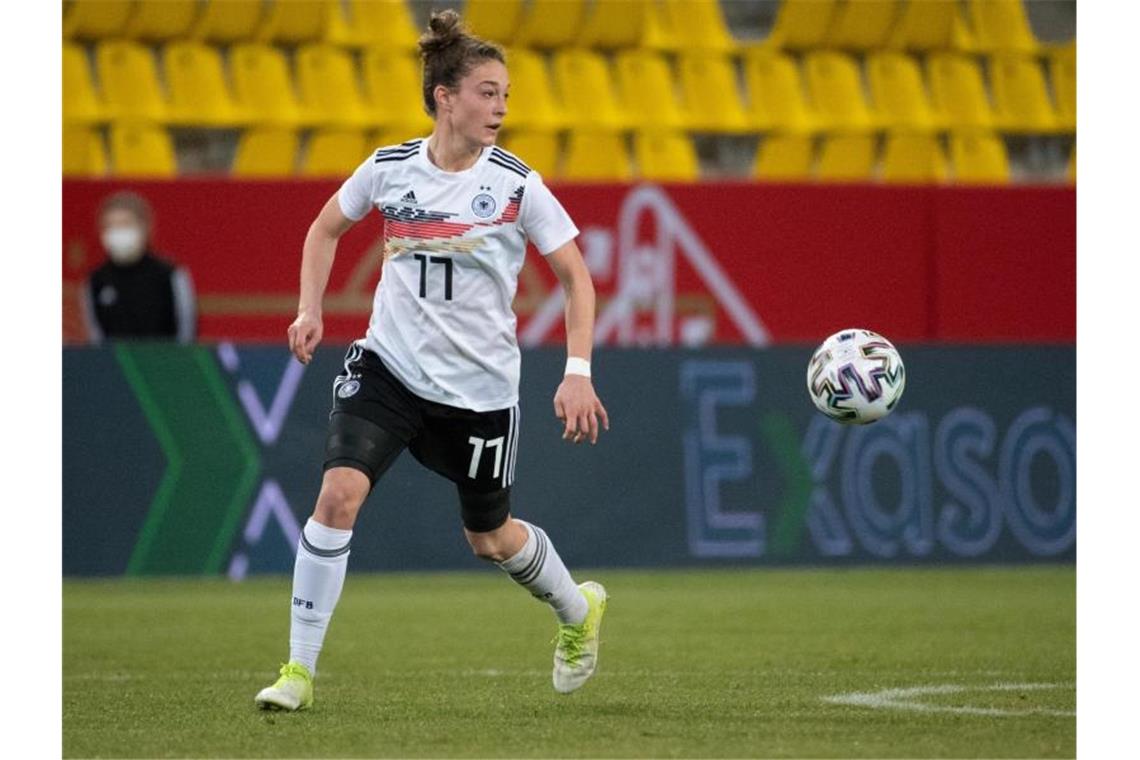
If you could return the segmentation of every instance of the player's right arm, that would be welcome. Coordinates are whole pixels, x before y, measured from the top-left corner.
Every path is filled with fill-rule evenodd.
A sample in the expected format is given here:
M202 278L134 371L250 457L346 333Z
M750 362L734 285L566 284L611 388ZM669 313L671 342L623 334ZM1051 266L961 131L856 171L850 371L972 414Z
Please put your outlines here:
M288 329L289 348L299 361L306 365L311 360L313 352L323 335L322 302L334 259L339 238L355 224L354 220L345 215L338 200L339 193L334 193L322 209L310 227L304 241L301 272L300 296L297 317Z

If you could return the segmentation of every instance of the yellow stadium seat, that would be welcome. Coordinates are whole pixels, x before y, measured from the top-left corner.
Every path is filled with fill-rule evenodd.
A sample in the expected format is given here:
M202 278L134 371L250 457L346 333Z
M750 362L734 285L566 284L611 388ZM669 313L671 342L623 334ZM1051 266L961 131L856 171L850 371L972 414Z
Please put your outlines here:
M927 64L933 107L938 121L950 128L987 128L993 124L993 115L980 69L974 58L952 53L936 53L928 58Z
M162 51L162 56L170 98L169 107L169 118L172 123L187 125L224 128L233 126L243 121L226 81L221 56L218 50L200 42L184 41L171 43Z
M366 144L368 148L373 150L382 147L398 145L413 139L428 137L428 133L411 133L402 128L382 128L368 132L366 139Z
M585 11L585 0L531 0L513 39L513 45L542 49L548 49L566 46L572 42L581 26Z
M628 127L630 120L616 97L614 83L606 60L598 53L583 49L565 49L553 54L552 59L554 78L567 117L572 124L589 124L594 127L609 130L619 130Z
M397 52L385 47L372 47L365 50L363 56L364 106L368 121L373 124L389 126L403 133L424 134L429 133L433 126L431 118L426 114L423 97L420 64L416 55L403 52Z
M815 51L807 54L804 59L805 76L812 104L823 128L829 130L868 130L874 127L871 113L868 108L858 67L853 59L841 53L830 51Z
M121 35L132 13L136 10L134 0L77 0L64 5L62 28L64 38L91 40L97 40Z
M657 130L640 130L634 134L633 143L638 176L645 179L659 181L689 182L699 180L700 168L696 151L690 139L683 132L672 132Z
M504 45L511 45L523 16L524 0L467 0L463 15L464 21L475 35Z
M825 47L863 51L878 49L885 45L887 37L898 14L900 4L899 0L849 0L838 6L822 42Z
M670 16L675 37L681 49L685 51L705 51L723 53L734 53L739 46L727 27L718 0L664 0L666 13Z
M748 112L754 127L762 131L810 132L815 129L817 120L808 104L798 66L792 58L771 48L761 48L748 51L743 58L744 71L748 94Z
M904 128L925 130L935 128L934 117L918 65L912 57L900 52L878 52L868 56L866 66L872 101L878 121L890 128Z
M300 140L295 130L279 127L258 127L246 130L240 136L231 172L236 177L281 177L293 175Z
M360 131L345 129L318 130L310 138L302 160L300 174L304 176L347 177L368 157L369 148L364 135Z
M503 147L520 158L529 166L546 178L558 177L560 151L558 135L551 132L523 131L512 131L504 136Z
M162 0L158 2L151 0L141 0L125 27L123 34L126 38L150 41L164 41L186 36L197 18L200 8L199 0Z
M927 133L894 133L887 136L883 153L881 178L884 182L895 183L920 183L943 182L946 177L946 159L935 135Z
M154 124L143 122L123 122L113 124L110 129L110 140L113 174L117 176L158 177L174 177L178 171L172 139L163 127Z
M697 131L730 134L740 134L748 132L751 128L739 95L734 68L726 55L717 53L702 53L688 52L680 56L679 63L681 90L690 129Z
M357 47L380 46L397 51L412 51L417 49L418 33L415 27L411 13L405 0L348 0L343 13L330 12L325 40L331 43Z
M138 43L124 40L107 40L96 44L96 65L105 105L109 116L118 120L132 120L163 121L166 117L166 102L160 87L154 56L150 50Z
M313 44L300 47L295 56L298 90L302 111L307 112L316 124L332 126L363 126L368 122L353 60L348 51L325 44Z
M618 90L626 112L635 126L644 128L653 127L669 129L685 128L688 122L677 100L673 77L668 63L662 55L649 49L622 50L615 56Z
M953 133L950 138L950 151L955 181L962 183L977 184L1004 184L1008 182L1010 173L1007 153L1002 139L991 133L979 132Z
M1046 133L1056 131L1058 127L1057 117L1050 100L1042 70L1036 58L1018 54L996 54L990 60L990 79L993 91L996 123L1007 131L1030 133Z
M673 15L661 0L633 0L645 3L645 15L643 33L639 46L649 50L665 52L675 52L680 50L682 46L679 40L679 34L673 19Z
M817 169L817 177L824 181L851 181L864 182L870 180L875 166L875 138L868 134L831 135L825 139L822 146Z
M791 50L800 50L817 48L822 46L831 24L836 5L835 0L783 0L779 8L777 16L770 35L764 45Z
M1068 131L1075 130L1077 121L1077 82L1076 67L1077 61L1075 45L1069 45L1050 52L1048 59L1055 103L1057 108L1059 127Z
M271 0L270 4L255 37L259 41L268 43L287 44L311 43L327 38L336 24L334 17L342 12L339 0Z
M564 179L579 181L619 181L632 179L632 175L628 153L622 136L615 132L600 132L589 130L572 130L569 134L562 175Z
M310 123L307 115L302 112L296 96L286 60L282 50L257 43L245 43L232 47L230 55L230 70L234 87L234 94L239 110L258 124L285 126L296 126Z
M544 58L535 52L519 48L512 48L506 53L510 79L510 97L505 125L513 129L548 131L563 129L566 125L566 118L560 106L556 101Z
M590 5L576 40L576 44L581 46L608 50L640 47L645 39L649 22L650 4L653 0L595 0Z
M1004 51L1026 53L1036 53L1040 46L1034 35L1028 20L1023 0L969 0L969 13L975 40L976 49L985 52Z
M263 0L206 0L197 21L190 31L189 37L217 43L228 43L243 42L252 40L260 27L264 15L265 7Z
M96 177L106 174L107 162L102 139L98 131L87 126L75 124L65 124L63 128L62 153L62 172L64 176L75 177Z
M63 42L62 73L63 119L65 123L92 123L104 120L103 108L96 93L86 52L82 46L74 43Z
M888 48L926 51L967 48L972 44L960 13L958 0L906 0L888 37Z
M756 179L772 181L804 181L810 179L814 160L813 149L813 138L803 134L793 135L772 134L762 139L757 157L754 175Z

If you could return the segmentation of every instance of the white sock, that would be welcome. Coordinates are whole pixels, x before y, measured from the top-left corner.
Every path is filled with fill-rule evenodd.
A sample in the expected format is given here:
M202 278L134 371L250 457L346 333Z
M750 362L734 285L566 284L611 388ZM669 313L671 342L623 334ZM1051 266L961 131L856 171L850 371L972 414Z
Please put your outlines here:
M316 663L328 625L340 595L344 583L352 531L332 528L319 523L310 518L303 529L299 542L294 571L290 639L290 659L306 666L311 674L316 674Z
M544 531L537 526L515 519L527 529L528 537L522 549L517 554L497 564L537 598L550 604L561 623L581 624L588 614L588 603L578 588Z

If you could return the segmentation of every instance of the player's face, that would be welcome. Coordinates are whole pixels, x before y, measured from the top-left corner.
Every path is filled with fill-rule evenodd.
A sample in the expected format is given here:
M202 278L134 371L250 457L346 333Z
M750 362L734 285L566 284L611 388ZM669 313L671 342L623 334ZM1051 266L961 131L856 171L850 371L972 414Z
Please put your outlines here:
M461 80L458 94L452 114L454 127L473 143L489 146L494 144L506 114L509 83L506 66L496 60L487 60L477 65Z

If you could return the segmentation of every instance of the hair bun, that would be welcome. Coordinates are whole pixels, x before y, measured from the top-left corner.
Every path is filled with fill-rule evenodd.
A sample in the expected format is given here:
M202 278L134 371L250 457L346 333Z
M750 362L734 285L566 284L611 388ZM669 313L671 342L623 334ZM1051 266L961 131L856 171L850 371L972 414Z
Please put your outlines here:
M459 14L451 9L431 13L429 31L419 38L419 46L422 54L426 56L435 54L460 41L464 35Z

